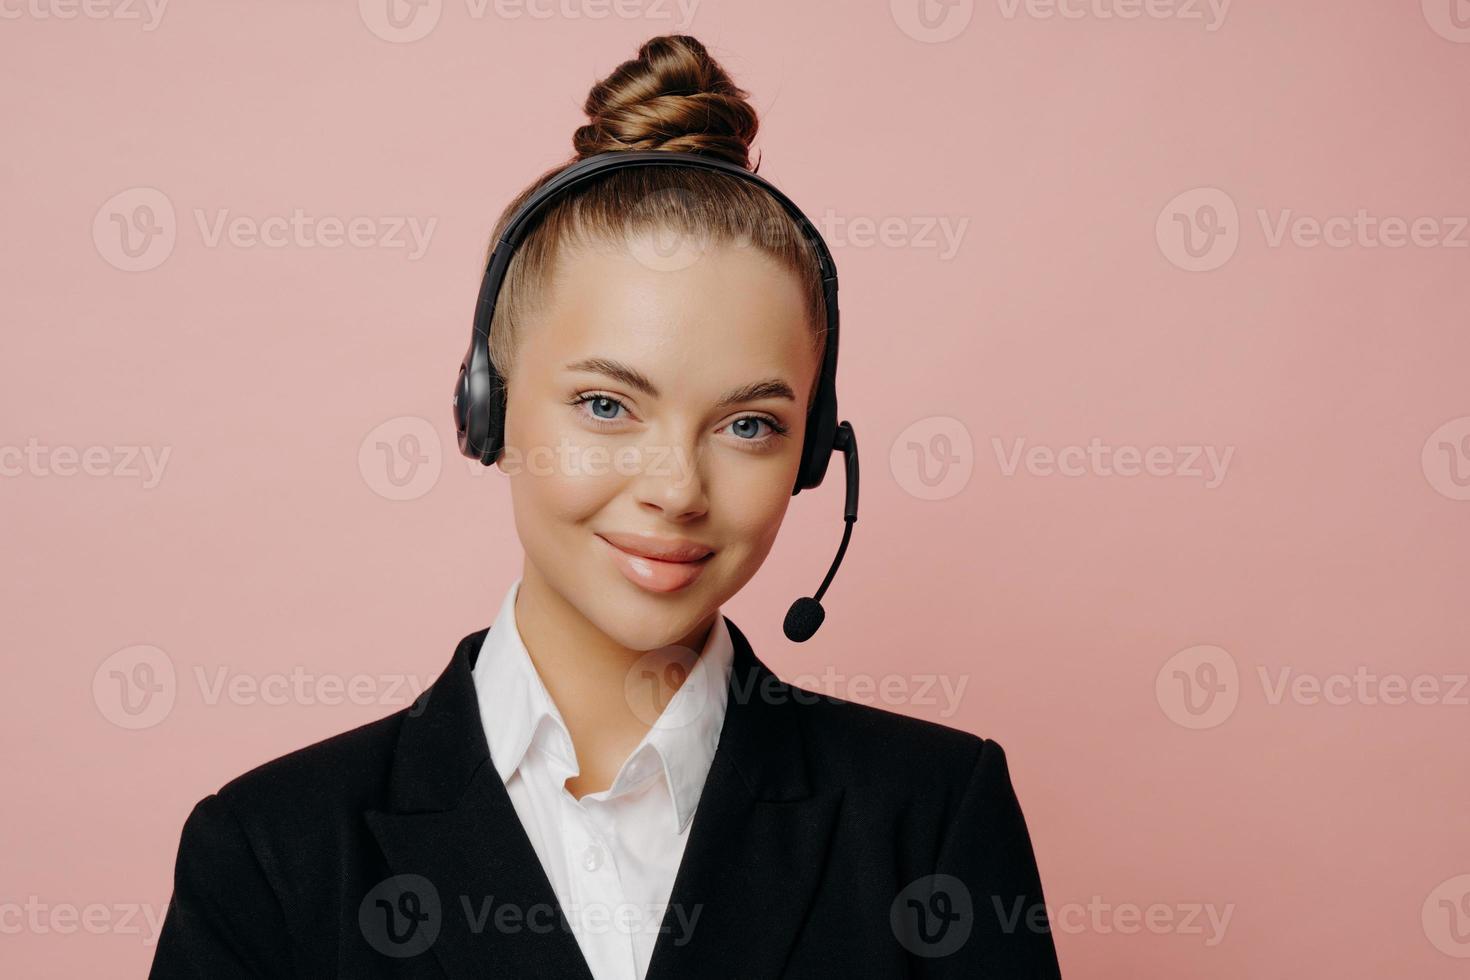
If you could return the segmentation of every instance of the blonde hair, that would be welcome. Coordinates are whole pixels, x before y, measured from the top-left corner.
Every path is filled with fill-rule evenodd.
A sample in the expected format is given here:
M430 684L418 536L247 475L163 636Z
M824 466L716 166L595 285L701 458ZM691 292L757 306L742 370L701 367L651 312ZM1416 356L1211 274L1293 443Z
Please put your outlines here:
M725 173L674 167L632 167L608 173L550 203L511 258L490 327L490 358L502 380L511 377L523 330L548 294L559 259L570 246L621 244L637 234L668 233L713 244L749 243L793 273L800 284L819 366L825 349L826 310L819 268L809 241L784 207L760 187ZM583 107L589 121L573 133L574 157L544 173L518 195L501 214L487 249L486 262L509 220L529 196L568 164L605 151L662 149L711 155L750 170L749 148L758 128L758 117L747 97L697 39L687 35L663 35L646 40L635 57L592 86Z

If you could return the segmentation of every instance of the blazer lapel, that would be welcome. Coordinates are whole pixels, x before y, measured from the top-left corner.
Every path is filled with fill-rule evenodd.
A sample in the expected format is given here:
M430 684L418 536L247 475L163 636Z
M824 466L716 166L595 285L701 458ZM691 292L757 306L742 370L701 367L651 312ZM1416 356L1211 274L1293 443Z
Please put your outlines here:
M410 890L432 893L415 895L410 906L391 896L384 906L436 916L423 921L433 940L427 944L446 972L456 978L551 976L593 979L574 936L567 928L555 893L491 761L470 672L488 629L462 639L449 666L405 716L390 776L388 811L368 810L364 816L394 873Z
M436 934L428 945L448 975L457 978L548 976L593 979L532 845L492 764L470 672L488 630L479 630L461 640L448 667L405 716L391 768L388 809L363 814L394 875L437 900ZM684 980L689 976L759 978L779 976L816 888L840 803L841 791L812 791L791 690L756 657L744 635L726 617L734 647L726 716L645 980ZM425 895L415 894L413 906L389 897L386 907L431 912ZM514 915L499 921L496 912L506 906Z
M735 649L726 715L649 968L647 980L681 980L690 976L760 978L779 976L820 878L842 791L814 792L810 785L792 691L756 657L744 635L726 617Z

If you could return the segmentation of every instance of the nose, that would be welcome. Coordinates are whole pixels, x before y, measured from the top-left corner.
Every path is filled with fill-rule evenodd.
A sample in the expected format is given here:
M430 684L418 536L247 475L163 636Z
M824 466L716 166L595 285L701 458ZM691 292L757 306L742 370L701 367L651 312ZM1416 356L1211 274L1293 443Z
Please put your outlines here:
M643 466L636 478L635 489L640 508L658 512L671 521L686 521L703 515L708 509L707 484L696 442L686 441L667 442L663 445L645 447Z

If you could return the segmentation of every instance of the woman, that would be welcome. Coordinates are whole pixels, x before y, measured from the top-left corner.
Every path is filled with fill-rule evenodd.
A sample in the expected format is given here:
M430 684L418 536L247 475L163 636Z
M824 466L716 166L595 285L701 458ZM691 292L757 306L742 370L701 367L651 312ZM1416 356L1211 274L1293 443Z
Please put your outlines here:
M525 560L491 627L463 638L440 678L412 708L280 758L239 777L196 805L183 829L171 902L155 956L153 976L756 977L1058 977L1034 854L999 744L957 730L791 688L774 678L719 607L753 577L769 552L794 490L819 483L834 442L835 397L821 387L835 369L835 280L822 244L762 183L706 166L623 166L558 191L559 169L546 173L506 208L492 241L514 240L481 296L477 331L455 399L463 449L506 472ZM747 174L757 119L744 94L693 37L658 36L591 90L573 164L609 153L654 150L728 162Z

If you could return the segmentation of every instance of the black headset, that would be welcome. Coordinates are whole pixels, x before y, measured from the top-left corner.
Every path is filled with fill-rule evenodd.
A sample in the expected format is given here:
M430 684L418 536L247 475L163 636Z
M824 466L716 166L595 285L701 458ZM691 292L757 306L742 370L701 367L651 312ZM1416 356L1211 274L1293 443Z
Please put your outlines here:
M802 457L792 494L821 485L833 450L844 452L847 484L844 534L837 555L815 597L798 599L788 612L784 626L787 637L799 643L813 635L825 616L820 601L840 564L857 517L858 477L857 445L850 422L837 420L836 373L839 334L838 279L832 256L818 230L787 196L755 173L724 159L688 152L664 150L614 151L597 154L570 164L537 189L510 218L488 261L476 304L471 341L460 368L454 392L453 406L459 446L463 454L488 466L495 463L503 450L507 388L489 356L489 337L494 308L512 256L550 201L611 171L633 166L677 166L725 173L763 188L786 209L810 242L821 272L827 328L824 356L806 426Z

